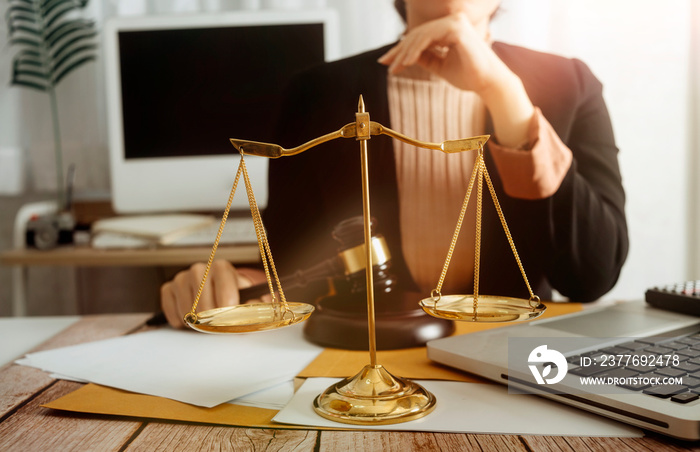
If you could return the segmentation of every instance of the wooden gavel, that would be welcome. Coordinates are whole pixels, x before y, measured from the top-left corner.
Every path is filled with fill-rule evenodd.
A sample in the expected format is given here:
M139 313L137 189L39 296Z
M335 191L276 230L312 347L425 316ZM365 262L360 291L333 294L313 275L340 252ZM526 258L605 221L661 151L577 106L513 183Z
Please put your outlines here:
M337 278L365 271L363 225L361 216L350 218L339 223L333 230L333 236L340 244L337 255L327 259L309 268L301 270L281 278L280 282L284 290L306 286L308 283L326 278ZM373 255L372 263L375 269L387 266L391 258L385 238L380 234L376 234L373 228L370 244ZM240 300L243 302L258 298L269 293L269 286L266 282L240 290Z

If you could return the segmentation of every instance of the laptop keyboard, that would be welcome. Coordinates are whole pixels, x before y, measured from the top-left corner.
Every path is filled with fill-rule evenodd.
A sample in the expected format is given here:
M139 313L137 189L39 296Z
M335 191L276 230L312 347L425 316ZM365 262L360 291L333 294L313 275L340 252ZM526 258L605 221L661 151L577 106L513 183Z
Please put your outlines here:
M688 336L672 337L641 338L636 340L568 357L569 373L584 377L606 378L611 377L617 381L626 381L618 386L681 404L692 402L700 399L700 332ZM647 382L660 381L670 377L682 379L682 384L670 384L654 385Z

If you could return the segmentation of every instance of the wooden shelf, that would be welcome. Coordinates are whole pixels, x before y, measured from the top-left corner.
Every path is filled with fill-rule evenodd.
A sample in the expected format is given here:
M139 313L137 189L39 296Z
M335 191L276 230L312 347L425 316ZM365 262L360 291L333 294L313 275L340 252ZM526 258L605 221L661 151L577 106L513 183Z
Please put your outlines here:
M188 265L198 262L207 262L211 251L211 247L184 247L145 249L129 249L105 250L82 247L64 246L52 250L42 251L34 249L18 250L11 250L0 253L0 264L7 265L33 266L37 265L52 266L169 266ZM235 264L245 264L256 263L260 261L259 249L256 243L246 245L235 245L221 246L217 249L216 258L227 260Z

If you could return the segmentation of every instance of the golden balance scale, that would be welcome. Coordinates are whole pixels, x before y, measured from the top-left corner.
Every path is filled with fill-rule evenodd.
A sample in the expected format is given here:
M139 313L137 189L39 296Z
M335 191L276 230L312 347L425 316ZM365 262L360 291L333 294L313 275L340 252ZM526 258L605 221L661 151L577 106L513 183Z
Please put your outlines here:
M197 294L190 312L184 318L187 325L197 331L211 333L236 333L269 330L292 325L306 320L315 309L311 304L288 302L281 287L243 157L249 155L277 158L296 155L322 143L339 138L356 138L360 143L366 280L370 362L357 375L345 379L328 388L314 400L314 410L322 417L344 423L366 425L378 425L405 422L423 417L434 409L436 401L432 394L416 383L390 374L376 359L376 347L373 279L373 249L371 245L367 141L374 135L384 134L418 147L450 153L474 150L478 153L456 227L437 286L428 297L419 302L425 312L437 318L477 322L506 322L532 319L541 315L546 308L532 291L505 220L484 162L483 147L489 135L435 143L422 142L410 138L370 120L361 95L355 122L347 124L339 130L317 138L296 148L284 149L279 145L231 139L232 143L241 155L239 166L222 220ZM272 301L268 303L254 303L214 309L197 313L196 309L218 246L241 174L244 181L254 223L262 261ZM482 200L484 179L493 200L497 212L530 296L529 300L478 294L479 282ZM475 182L477 191L474 291L473 295L442 295L441 291Z

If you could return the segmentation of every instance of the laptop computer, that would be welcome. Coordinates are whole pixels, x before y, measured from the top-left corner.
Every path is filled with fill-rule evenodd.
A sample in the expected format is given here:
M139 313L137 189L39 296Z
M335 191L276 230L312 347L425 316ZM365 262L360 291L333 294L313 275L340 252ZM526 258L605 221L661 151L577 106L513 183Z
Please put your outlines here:
M507 385L511 391L536 394L646 429L686 440L700 440L700 317L660 310L640 301L589 309L569 315L506 326L469 334L433 340L427 343L428 356L431 360Z

